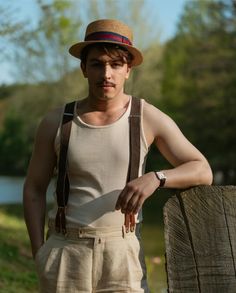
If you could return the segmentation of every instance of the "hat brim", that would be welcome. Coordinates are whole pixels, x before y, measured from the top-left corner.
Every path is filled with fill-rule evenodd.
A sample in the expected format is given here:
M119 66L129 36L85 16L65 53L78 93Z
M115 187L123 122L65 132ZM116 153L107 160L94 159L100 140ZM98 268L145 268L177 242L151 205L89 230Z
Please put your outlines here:
M94 41L86 41L77 43L73 45L69 48L69 53L73 56L80 59L81 57L81 53L84 48L89 45L97 43L113 43L125 48L132 54L133 58L132 63L131 61L131 66L136 66L140 65L143 61L143 57L141 52L136 48L135 47L118 42L113 41L101 40L98 40Z

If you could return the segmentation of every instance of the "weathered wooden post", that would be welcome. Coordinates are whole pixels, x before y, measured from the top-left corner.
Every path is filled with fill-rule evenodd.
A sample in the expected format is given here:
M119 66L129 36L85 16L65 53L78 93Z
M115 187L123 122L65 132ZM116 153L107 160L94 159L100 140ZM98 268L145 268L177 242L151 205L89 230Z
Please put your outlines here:
M166 251L168 286L168 292L182 293L193 293L197 292L206 293L236 293L236 186L199 186L180 192L175 196L169 199L164 208L165 237Z

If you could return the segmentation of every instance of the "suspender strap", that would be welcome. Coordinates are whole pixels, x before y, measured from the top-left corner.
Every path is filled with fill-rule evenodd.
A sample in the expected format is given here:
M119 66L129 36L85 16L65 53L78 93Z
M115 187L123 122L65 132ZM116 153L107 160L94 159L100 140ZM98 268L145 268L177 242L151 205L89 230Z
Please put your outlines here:
M129 118L130 128L130 158L129 167L128 178L128 182L138 177L139 170L140 154L140 124L141 116L140 99L133 97L132 100L131 110Z
M61 129L61 135L60 148L58 168L58 174L56 190L58 208L56 216L55 224L56 230L59 234L61 232L66 235L66 223L65 212L68 200L69 194L69 180L67 172L67 153L72 123L74 110L75 102L70 103L66 104L63 115Z
M130 114L129 118L130 128L130 156L129 167L128 176L127 180L128 182L138 177L140 160L140 134L141 112L141 106L140 99L136 98L137 97L132 97L131 111ZM124 224L128 233L129 230L133 231L135 227L135 219L134 214L125 214L125 220Z

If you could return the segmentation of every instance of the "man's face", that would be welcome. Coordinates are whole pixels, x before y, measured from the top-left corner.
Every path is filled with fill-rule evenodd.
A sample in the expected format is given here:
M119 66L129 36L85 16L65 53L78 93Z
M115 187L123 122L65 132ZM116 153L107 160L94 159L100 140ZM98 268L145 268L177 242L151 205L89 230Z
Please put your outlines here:
M115 57L114 56L110 57L104 51L97 48L91 48L88 53L87 57L86 64L81 64L82 72L83 70L84 77L88 79L89 88L89 92L90 96L101 99L110 99L114 98L123 93L125 80L128 79L130 72L130 68L119 56Z

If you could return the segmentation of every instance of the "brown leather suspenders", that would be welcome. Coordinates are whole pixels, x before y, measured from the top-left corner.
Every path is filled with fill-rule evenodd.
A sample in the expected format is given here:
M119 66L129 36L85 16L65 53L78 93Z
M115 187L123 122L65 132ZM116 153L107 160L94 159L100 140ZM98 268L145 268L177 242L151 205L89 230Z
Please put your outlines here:
M132 97L131 111L130 114L129 118L130 132L130 151L129 166L127 182L128 182L138 177L139 173L140 153L140 126L141 116L140 99L136 98L137 97ZM133 213L129 213L131 214L125 214L125 220L124 224L128 233L129 230L133 231L135 226L135 218Z
M58 208L55 221L56 232L66 234L66 208L68 200L69 194L69 178L67 172L67 153L70 135L72 121L73 119L75 102L71 102L73 103L66 104L63 116L61 128L61 134L60 149L58 167L58 173L56 189L57 200ZM141 116L140 99L132 97L131 111L129 116L130 128L130 156L128 174L127 178L127 182L128 182L138 177L140 157L140 118ZM130 229L133 232L135 224L135 219L133 214L125 214L125 224L127 233Z
M65 216L67 203L68 202L69 192L70 187L69 186L69 178L67 172L67 153L70 135L72 122L74 113L74 108L75 102L71 102L73 103L66 104L63 115L61 127L60 145L60 149L58 167L58 173L56 191L58 208L55 221L55 228L58 233L63 232L61 233L66 234L66 220Z

